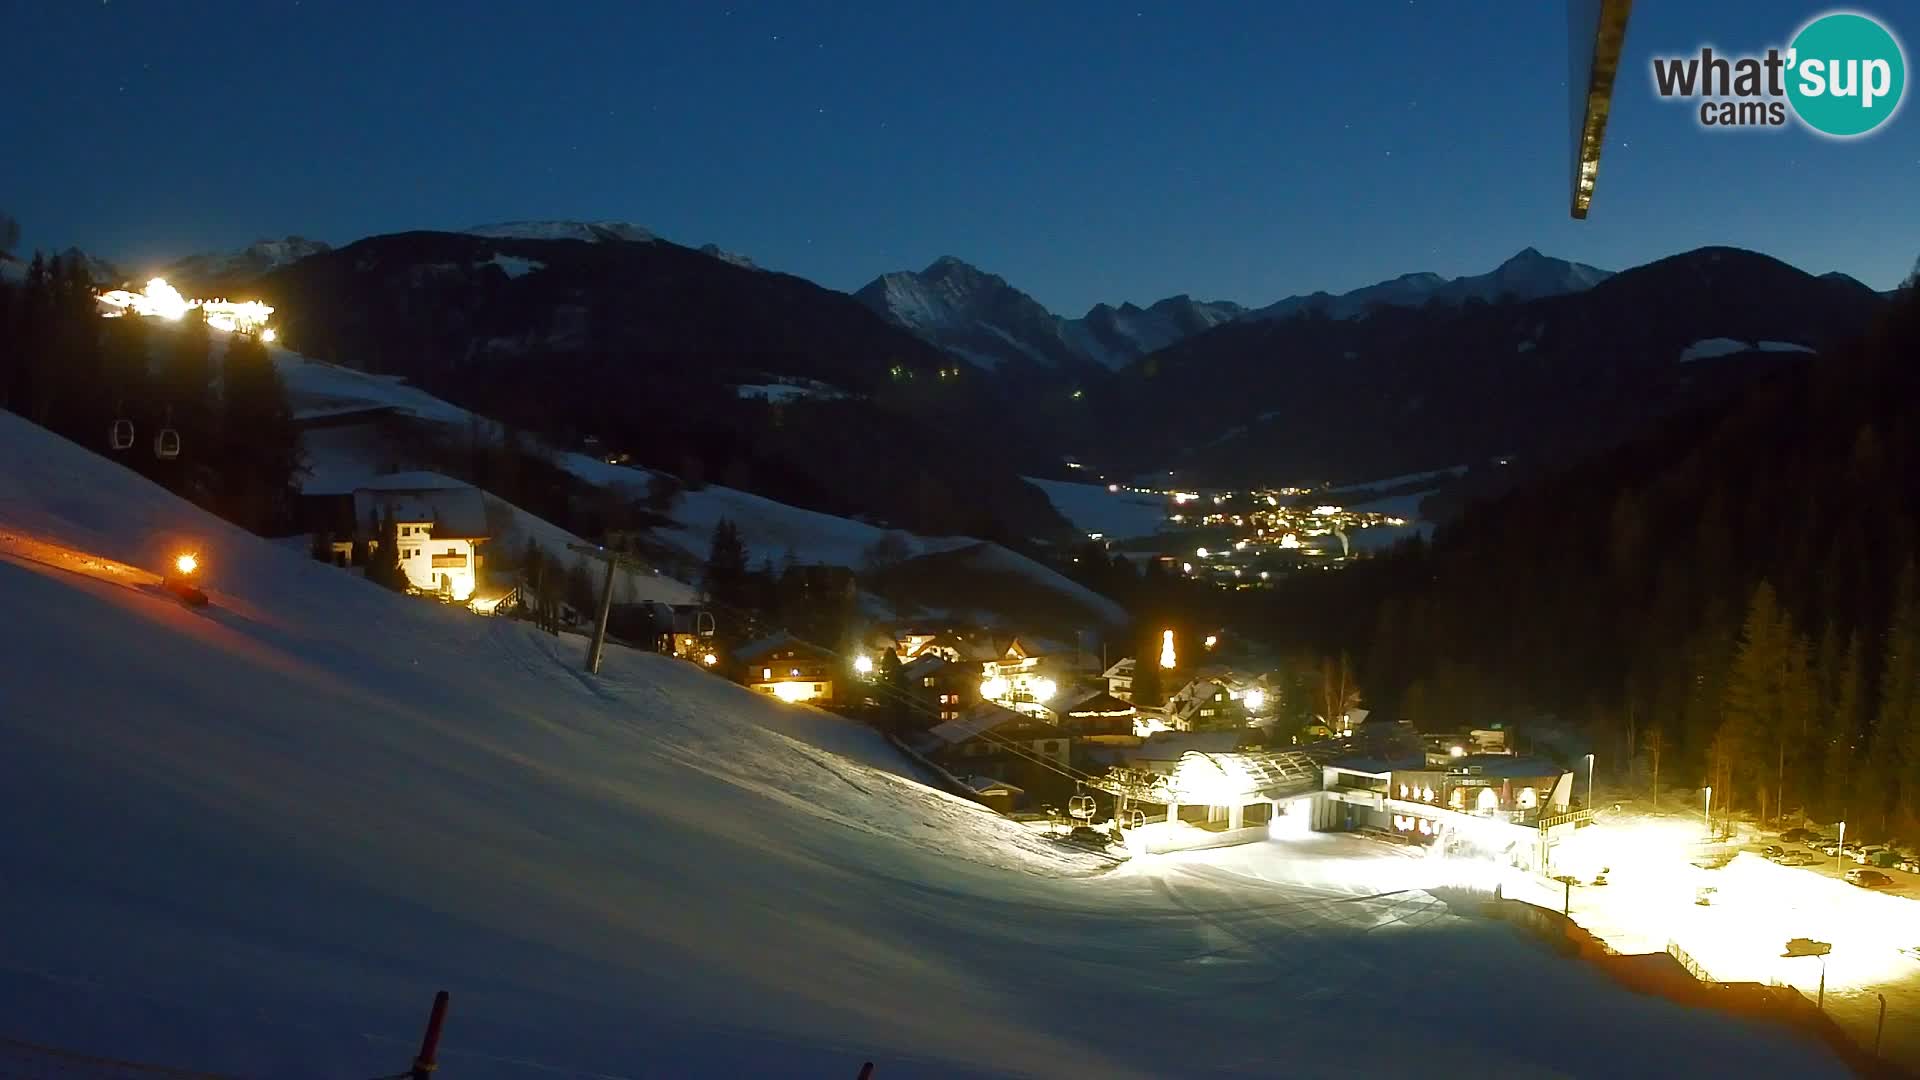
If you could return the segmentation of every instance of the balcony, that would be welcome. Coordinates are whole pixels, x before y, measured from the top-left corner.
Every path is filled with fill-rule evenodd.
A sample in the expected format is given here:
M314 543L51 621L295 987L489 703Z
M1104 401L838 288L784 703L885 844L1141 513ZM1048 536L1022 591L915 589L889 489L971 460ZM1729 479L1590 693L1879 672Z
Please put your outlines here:
M466 569L468 565L468 556L464 554L436 554L431 556L431 567L436 570L443 569Z

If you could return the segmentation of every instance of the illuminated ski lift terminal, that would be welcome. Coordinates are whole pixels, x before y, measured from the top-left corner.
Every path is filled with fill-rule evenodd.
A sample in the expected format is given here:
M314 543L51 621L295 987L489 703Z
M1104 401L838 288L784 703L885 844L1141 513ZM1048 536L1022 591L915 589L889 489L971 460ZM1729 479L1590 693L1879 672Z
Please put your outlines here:
M275 309L258 301L231 302L224 299L188 299L162 278L154 277L147 282L143 291L111 290L97 295L98 301L108 309L102 312L102 317L115 318L130 314L179 321L191 310L197 308L204 312L208 327L230 333L257 334L263 342L273 342L277 336L275 330L266 325Z

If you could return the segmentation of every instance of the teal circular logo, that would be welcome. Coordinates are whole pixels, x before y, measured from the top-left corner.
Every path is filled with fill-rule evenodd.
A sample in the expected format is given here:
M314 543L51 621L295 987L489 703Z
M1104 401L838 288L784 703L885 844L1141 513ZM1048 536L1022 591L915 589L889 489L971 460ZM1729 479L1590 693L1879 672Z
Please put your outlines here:
M1899 42L1880 22L1860 14L1841 12L1823 15L1804 26L1790 44L1787 96L1802 122L1822 134L1843 138L1863 135L1879 127L1895 114L1902 98L1905 79L1905 58Z

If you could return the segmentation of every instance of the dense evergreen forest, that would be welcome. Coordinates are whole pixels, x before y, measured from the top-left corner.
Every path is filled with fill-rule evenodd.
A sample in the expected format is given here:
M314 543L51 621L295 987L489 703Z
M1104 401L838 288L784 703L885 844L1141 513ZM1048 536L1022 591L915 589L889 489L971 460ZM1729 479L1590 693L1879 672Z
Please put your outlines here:
M160 330L141 317L102 319L84 258L34 256L20 285L0 285L0 406L118 461L193 501L253 531L269 535L287 528L292 518L292 481L300 466L298 441L283 385L265 347L251 335L212 333L198 309L191 309L178 330ZM114 428L133 437L130 446L114 447Z
M1591 733L1605 773L1641 788L1713 785L1714 803L1772 819L1798 812L1877 835L1920 839L1920 589L1915 570L1920 504L1920 290L1909 285L1869 336L1808 366L1774 376L1729 405L1677 418L1654 435L1468 514L1428 545L1415 544L1337 575L1307 576L1279 592L1270 622L1275 634L1332 655L1350 650L1370 705L1431 729L1550 718Z

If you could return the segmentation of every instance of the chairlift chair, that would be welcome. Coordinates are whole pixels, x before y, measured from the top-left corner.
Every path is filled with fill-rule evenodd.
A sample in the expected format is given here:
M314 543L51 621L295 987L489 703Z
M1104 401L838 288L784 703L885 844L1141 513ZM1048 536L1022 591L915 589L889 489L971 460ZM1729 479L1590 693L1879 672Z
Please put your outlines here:
M1146 817L1144 811L1137 809L1133 809L1128 812L1126 825L1128 829L1141 829L1146 823Z
M110 428L110 444L112 449L116 451L126 450L132 446L135 440L135 430L131 421L124 418L115 419Z
M154 452L158 458L168 460L177 458L180 452L180 438L178 433L170 427L165 427L156 436L154 442Z

